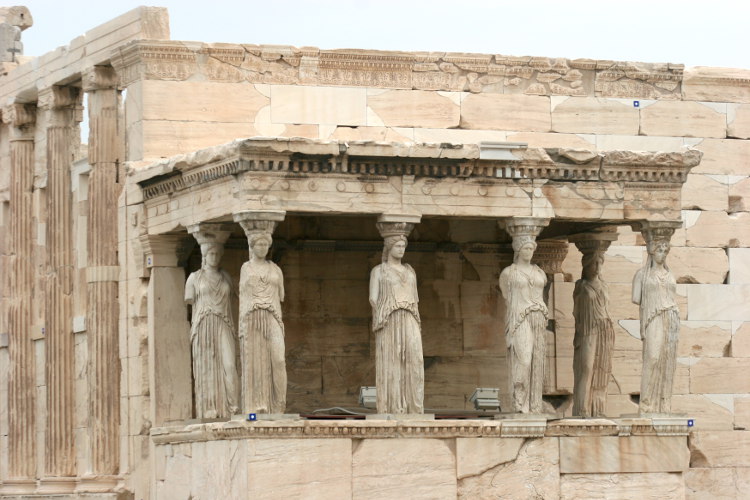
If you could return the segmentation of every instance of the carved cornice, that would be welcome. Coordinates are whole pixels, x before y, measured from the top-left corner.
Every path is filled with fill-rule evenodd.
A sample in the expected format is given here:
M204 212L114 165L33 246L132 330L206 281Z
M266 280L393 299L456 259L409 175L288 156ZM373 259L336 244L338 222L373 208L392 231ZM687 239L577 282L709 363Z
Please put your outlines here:
M682 153L677 152L661 153L622 151L611 151L603 153L600 176L602 180L609 181L640 182L669 183L681 184L685 182L689 171L700 163L703 153L695 149Z
M684 66L679 64L621 62L605 60L522 57L486 54L426 52L399 52L349 49L324 51L314 47L297 48L293 46L216 44L139 40L118 49L112 55L113 64L122 75L122 84L126 85L138 79L184 80L197 73L214 80L230 79L255 83L360 86L384 88L484 92L497 92L498 86L511 92L539 95L627 97L679 99Z
M311 175L342 174L368 178L406 175L418 177L476 179L488 182L530 180L608 182L619 182L629 186L654 188L679 189L691 168L699 163L702 154L696 150L683 153L644 153L628 151L593 152L584 150L532 149L515 148L512 159L480 159L480 145L400 144L394 143L318 141L307 139L281 139L251 138L158 162L138 174L145 200L246 172L263 172L287 175ZM148 174L157 171L162 175Z
M543 419L513 419L500 420L438 420L426 421L364 420L319 421L315 420L263 421L247 422L238 420L234 421L155 428L151 428L151 438L156 445L240 439L333 438L373 439L382 438L418 438L437 439L475 437L509 438L513 437L574 436L592 436L611 435L615 436L644 435L666 436L673 435L688 436L687 418L663 419L653 419L644 418L582 421L578 420L547 421Z
M194 73L197 68L196 62L199 50L187 46L182 42L158 41L135 41L115 50L112 56L112 63L119 76L121 86L126 87L135 81L142 79L165 80L185 80Z

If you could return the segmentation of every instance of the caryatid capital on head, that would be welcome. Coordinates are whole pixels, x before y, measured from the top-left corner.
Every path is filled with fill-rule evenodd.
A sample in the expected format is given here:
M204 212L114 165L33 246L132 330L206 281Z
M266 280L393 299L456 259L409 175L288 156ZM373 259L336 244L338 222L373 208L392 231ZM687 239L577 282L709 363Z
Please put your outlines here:
M248 244L252 246L253 242L261 235L267 238L271 237L278 223L285 219L286 211L276 210L268 210L264 211L258 210L249 210L233 214L234 221L239 223L243 229L248 240Z

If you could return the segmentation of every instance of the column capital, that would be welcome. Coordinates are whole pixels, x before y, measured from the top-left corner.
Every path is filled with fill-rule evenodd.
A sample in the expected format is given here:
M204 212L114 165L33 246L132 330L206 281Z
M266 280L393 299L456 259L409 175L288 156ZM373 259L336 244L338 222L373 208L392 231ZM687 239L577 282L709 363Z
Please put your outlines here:
M285 219L286 211L278 210L248 210L233 214L233 220L241 225L248 239L254 234L263 233L272 235L278 223Z
M682 221L675 220L657 221L652 221L647 220L632 224L633 229L641 232L648 247L651 248L654 244L663 242L668 244L676 229L681 228L683 224Z
M606 252L612 242L619 238L615 227L601 230L579 233L569 236L569 241L575 244L579 251L584 254L595 252Z
M143 235L139 237L143 250L145 262L145 267L149 269L155 267L178 267L180 261L184 259L184 254L189 251L193 242L183 235L167 234L165 235Z
M68 86L52 86L39 91L37 106L40 109L46 110L73 107L81 104L82 100L82 93L79 88Z
M381 236L384 238L391 236L401 236L408 237L415 225L421 221L421 215L405 214L381 214L378 218L376 226Z
M559 274L563 274L562 263L566 258L569 248L568 241L564 239L537 240L537 246L532 259L532 263L538 265L547 275Z
M506 230L510 236L514 238L522 236L536 238L544 228L548 226L550 222L550 218L536 217L511 217L499 220L498 223L501 228Z
M2 108L2 121L15 127L19 127L36 124L36 107L34 104L20 103L13 103Z
M188 226L187 230L195 239L200 246L209 243L218 244L222 246L225 244L232 232L232 227L230 224L222 223L200 223Z
M117 87L118 81L118 76L116 71L111 66L94 66L82 72L82 84L84 92L89 92L101 90L113 89Z

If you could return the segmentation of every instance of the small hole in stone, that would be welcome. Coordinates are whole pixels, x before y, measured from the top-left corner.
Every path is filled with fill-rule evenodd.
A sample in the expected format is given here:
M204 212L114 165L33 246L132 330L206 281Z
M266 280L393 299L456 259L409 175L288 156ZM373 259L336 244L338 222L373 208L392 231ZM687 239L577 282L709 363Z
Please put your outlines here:
M638 393L636 394L631 394L630 396L630 400L637 405L639 405L640 401L640 394Z

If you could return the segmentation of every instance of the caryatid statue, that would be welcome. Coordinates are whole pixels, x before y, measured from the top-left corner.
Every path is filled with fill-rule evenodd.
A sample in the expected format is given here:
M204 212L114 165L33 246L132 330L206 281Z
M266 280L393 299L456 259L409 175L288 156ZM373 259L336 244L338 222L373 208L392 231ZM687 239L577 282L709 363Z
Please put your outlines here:
M614 324L609 312L609 295L608 286L601 274L605 253L612 241L617 239L617 231L602 231L574 235L569 238L582 253L582 277L576 282L573 294L574 303L573 310L575 325L573 366L574 370L574 395L572 415L584 417L600 417L605 415L608 385L612 369L612 359L615 337Z
M224 250L224 245L231 232L220 224L199 224L187 228L200 245L202 257L201 269L190 274L185 285L185 301L192 305L191 344L196 418L228 418L239 411L239 386L236 363L236 332L231 310L231 298L235 293L232 281L227 272L218 267Z
M284 327L282 320L281 303L284 299L284 285L282 271L276 264L266 258L272 243L272 234L276 224L284 219L285 211L246 211L234 215L234 221L239 222L246 234L249 245L249 260L242 265L240 277L240 308L239 331L242 372L242 402L245 412L283 414L286 407L287 379L285 356Z
M530 217L513 217L504 222L505 229L513 237L514 262L501 272L499 280L500 289L506 302L506 320L505 331L510 375L509 379L513 407L514 411L524 413L541 413L543 408L542 396L543 392L548 310L544 300L544 290L547 280L545 273L536 265L531 263L536 247L536 237L549 222L549 219Z
M420 216L382 215L376 225L384 241L382 262L370 271L369 300L372 307L373 321L372 325L376 344L376 367L377 411L384 414L421 414L424 410L424 369L416 274L411 266L402 262L407 243L407 236L419 220Z
M676 300L676 280L666 264L666 258L670 248L670 239L676 228L682 226L680 221L645 221L640 224L640 230L646 242L648 255L646 265L636 273L633 281L632 301L640 306L640 332L643 343L643 362L639 411L640 415L670 414L680 325L679 312Z

